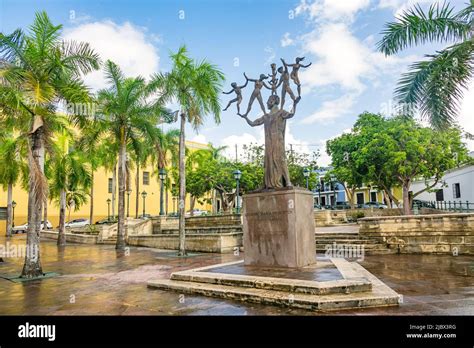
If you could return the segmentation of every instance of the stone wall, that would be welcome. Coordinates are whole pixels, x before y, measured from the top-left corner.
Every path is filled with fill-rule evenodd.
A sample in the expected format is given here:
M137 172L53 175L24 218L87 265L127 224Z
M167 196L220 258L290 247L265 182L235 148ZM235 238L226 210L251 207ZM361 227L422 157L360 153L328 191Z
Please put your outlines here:
M205 252L222 253L237 252L242 245L242 232L239 233L201 233L197 234L193 233L186 233L186 250L191 251ZM178 250L179 246L179 235L175 233L171 234L137 235L128 237L128 245L151 247L153 248L164 249Z
M458 254L474 254L474 213L458 213L454 214L440 214L384 217L373 217L363 218L358 220L360 226L359 235L366 237L375 238L382 242L387 243L390 247L399 249L400 253L446 253L455 255Z
M347 215L346 210L314 210L314 222L316 227L321 226L331 226L331 225L347 223Z
M241 225L242 223L241 214L224 214L222 215L198 216L194 217L190 217L186 218L186 227L207 227L218 226Z

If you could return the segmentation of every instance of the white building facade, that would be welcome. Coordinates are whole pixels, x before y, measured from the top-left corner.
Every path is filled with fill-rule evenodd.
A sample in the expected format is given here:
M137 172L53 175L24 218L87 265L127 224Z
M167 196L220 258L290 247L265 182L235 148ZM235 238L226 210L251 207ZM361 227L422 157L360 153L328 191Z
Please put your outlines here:
M446 172L442 179L430 192L426 191L415 197L416 200L431 201L447 201L449 202L474 203L474 165L466 165ZM410 191L415 193L426 187L425 181L414 181L411 186ZM434 182L432 180L429 184Z

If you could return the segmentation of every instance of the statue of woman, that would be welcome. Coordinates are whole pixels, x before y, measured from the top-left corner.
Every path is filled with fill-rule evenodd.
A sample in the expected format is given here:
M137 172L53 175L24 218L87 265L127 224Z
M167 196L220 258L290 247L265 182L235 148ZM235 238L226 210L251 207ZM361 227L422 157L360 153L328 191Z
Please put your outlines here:
M240 113L237 113L241 116L247 116L249 113L251 109L253 103L255 99L257 99L263 112L265 112L265 108L262 97L261 92L262 87L264 86L269 89L271 88L265 84L264 80L268 78L265 74L261 74L259 79L251 79L247 77L245 73L244 74L244 75L247 81L250 81L255 83L254 91L252 93L250 97L247 110L245 114L244 115L240 115Z

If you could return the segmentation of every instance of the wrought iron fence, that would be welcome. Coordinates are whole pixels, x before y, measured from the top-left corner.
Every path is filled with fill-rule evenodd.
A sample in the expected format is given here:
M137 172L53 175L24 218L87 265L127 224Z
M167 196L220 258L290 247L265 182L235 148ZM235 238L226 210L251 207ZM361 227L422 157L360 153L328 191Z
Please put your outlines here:
M417 209L426 208L430 208L440 210L459 212L474 212L474 203L467 201L464 202L460 201L418 201L413 203L413 207Z

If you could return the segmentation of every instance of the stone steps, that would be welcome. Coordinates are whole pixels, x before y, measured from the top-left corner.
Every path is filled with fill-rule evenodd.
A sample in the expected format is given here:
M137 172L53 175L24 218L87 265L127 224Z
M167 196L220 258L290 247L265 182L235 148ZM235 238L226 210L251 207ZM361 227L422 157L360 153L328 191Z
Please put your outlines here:
M345 232L337 233L331 232L325 233L321 233L315 232L316 252L319 253L326 253L326 245L333 245L335 242L337 245L364 246L364 252L367 254L388 254L395 253L396 250L387 248L386 244L382 243L378 240L370 237L361 236L356 232Z
M344 279L320 282L291 279L248 276L226 273L205 272L208 267L173 273L171 279L159 279L147 282L147 287L162 290L170 290L180 293L199 295L263 304L273 305L317 311L327 311L369 307L394 306L399 304L400 298L398 294L361 266L359 264L340 259L333 261L343 276ZM359 291L350 291L355 289Z
M205 272L179 272L172 274L171 280L178 281L201 283L244 288L250 288L275 291L281 291L317 295L341 293L347 294L355 292L365 292L372 290L372 284L365 279L355 280L337 280L320 282L305 280L285 278L261 277L251 277L242 275Z

